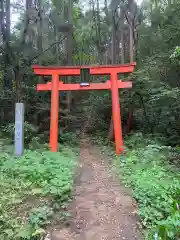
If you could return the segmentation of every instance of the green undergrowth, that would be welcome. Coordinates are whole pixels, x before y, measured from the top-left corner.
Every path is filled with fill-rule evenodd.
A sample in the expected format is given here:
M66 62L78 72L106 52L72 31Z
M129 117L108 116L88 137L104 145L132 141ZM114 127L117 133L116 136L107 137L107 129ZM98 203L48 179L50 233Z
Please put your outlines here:
M132 189L133 196L136 200L139 206L138 213L141 219L141 225L142 229L147 229L145 239L150 240L150 239L159 240L176 240L180 239L180 178L179 169L174 164L170 164L169 160L172 159L174 150L170 147L162 146L159 141L147 138L143 138L139 133L137 135L130 137L126 140L126 154L115 158L115 167L119 174L120 178L126 185ZM176 157L180 158L180 154L176 150Z
M32 240L43 239L46 229L54 223L65 221L69 215L67 209L68 204L71 200L72 186L73 184L74 172L76 165L77 151L72 150L68 147L61 145L61 151L57 153L53 153L49 151L41 149L37 150L26 150L24 154L21 158L16 158L6 151L0 151L0 240L20 240L27 239Z

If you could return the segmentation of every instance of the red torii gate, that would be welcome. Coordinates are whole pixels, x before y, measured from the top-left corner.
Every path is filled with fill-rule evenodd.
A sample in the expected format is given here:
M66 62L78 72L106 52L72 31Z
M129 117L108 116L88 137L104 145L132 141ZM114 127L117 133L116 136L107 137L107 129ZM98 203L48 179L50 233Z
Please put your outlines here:
M120 73L129 73L133 72L136 63L131 64L115 65L111 65L85 66L45 66L33 65L34 72L39 75L45 75L43 76L52 75L52 81L45 84L37 84L37 91L51 91L51 109L50 132L50 147L52 152L57 152L58 148L58 123L59 101L59 91L90 90L100 90L111 89L112 97L112 112L114 125L114 129L116 150L116 154L118 155L123 152L124 148L123 143L122 131L120 109L118 88L132 88L132 82L123 82L119 80L117 74ZM59 80L61 76L77 76L81 74L81 69L88 69L92 75L110 75L110 79L104 83L77 83L65 84Z

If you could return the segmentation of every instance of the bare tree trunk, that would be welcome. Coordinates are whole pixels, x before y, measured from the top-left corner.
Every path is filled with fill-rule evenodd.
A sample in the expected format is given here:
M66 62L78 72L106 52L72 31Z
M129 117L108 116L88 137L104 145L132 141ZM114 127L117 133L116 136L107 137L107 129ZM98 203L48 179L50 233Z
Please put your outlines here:
M72 65L72 56L73 44L73 40L72 42L73 38L73 0L68 0L68 22L70 26L69 28L67 42L67 53L68 65Z
M26 12L25 16L24 29L22 37L22 42L21 40L22 44L23 46L25 43L28 30L28 27L30 19L30 15L29 11L32 6L32 0L26 0Z
M10 88L12 85L12 74L11 61L11 57L10 40L10 28L11 24L10 17L10 0L6 0L5 8L5 12L3 18L5 18L5 23L3 24L4 40L5 50L6 54L4 56L5 69L4 82L4 87L6 88Z
M59 46L58 42L59 40L59 36L58 31L56 26L54 26L55 30L55 37L56 41L55 48L56 62L58 66L60 64L59 53Z
M124 64L124 54L125 56L124 47L124 11L121 6L120 13L120 36L121 50L121 64Z
M6 0L6 36L8 43L10 39L10 23L11 25L10 16L10 0Z
M104 9L106 17L106 23L109 28L110 23L109 20L109 17L108 4L107 0L104 0ZM106 47L105 58L105 64L108 64L109 62L109 54L110 56L108 49L109 51L109 43L107 49ZM108 30L108 35L110 35L110 33Z
M104 0L104 7L107 20L108 22L109 18L108 20L109 15L108 10L108 5L107 0ZM107 22L107 24L108 24L108 23Z
M23 97L22 88L21 84L23 79L23 73L22 73L20 65L18 56L14 56L13 65L14 78L16 83L16 102L21 102ZM22 48L24 45L25 47L26 37L28 33L28 26L30 21L29 16L29 10L32 6L32 0L26 0L26 9L24 23L24 29L21 38L21 44Z
M124 31L122 30L121 29L120 36L121 50L121 64L124 64L125 62L124 57L125 53L124 48Z
M128 22L129 26L129 52L130 62L131 64L134 60L134 16L133 11L134 3L131 7L131 10L129 20ZM133 112L134 112L133 102L132 100L133 96L132 89L129 93L130 97L130 101L128 109L129 109L128 119L127 124L127 131L125 132L129 133L132 127Z
M0 2L0 23L1 33L2 43L5 44L5 31L4 16L4 1L2 0Z
M4 10L3 5L3 1L1 0L0 3L0 29L1 39L0 40L4 39L3 38L3 27L4 21L3 20Z
M73 0L68 0L68 22L70 26L69 30L67 34L67 43L66 47L67 51L67 59L68 65L72 65L72 62L73 58L72 60L73 44ZM71 91L68 91L66 101L67 99L67 108L69 114L71 107L72 95ZM68 77L67 80L69 84L71 81L71 77ZM68 124L68 122L66 122L66 127ZM68 121L68 118L67 119Z
M96 13L97 19L96 23L97 27L96 30L97 28L96 35L98 40L97 47L98 47L99 59L100 64L104 63L103 62L102 52L101 43L101 28L100 23L101 25L100 15L100 11L99 0L96 1L97 6L97 10Z
M111 60L112 64L115 64L116 62L116 35L115 20L114 11L112 11L112 43L111 48L112 46L111 53Z
M112 43L111 47L112 45L111 54L111 60L112 64L115 64L116 62L116 36L115 21L114 10L112 10ZM111 120L109 129L108 138L110 140L114 140L114 131L113 118L111 115Z
M37 42L38 52L39 53L38 58L39 64L42 65L43 61L42 63L43 57L43 41L42 36L43 26L42 11L42 0L38 0L37 2L38 6L38 21L39 19L38 24L38 38ZM43 77L39 77L40 83L43 83L44 82Z
M98 62L101 63L103 62L102 50L101 43L101 28L100 23L101 25L100 18L100 11L99 0L96 0L96 8L95 6L95 2L93 1L91 1L93 17L93 21L95 26L96 36L96 46L98 53Z
M129 48L130 62L131 64L134 60L134 51L133 36L133 27L131 23L129 25L129 38L130 36L129 43L130 41Z
M19 64L16 65L18 66L14 66L14 75L16 86L16 102L18 103L22 101L22 97L21 86L21 82L22 78L21 80L20 69Z

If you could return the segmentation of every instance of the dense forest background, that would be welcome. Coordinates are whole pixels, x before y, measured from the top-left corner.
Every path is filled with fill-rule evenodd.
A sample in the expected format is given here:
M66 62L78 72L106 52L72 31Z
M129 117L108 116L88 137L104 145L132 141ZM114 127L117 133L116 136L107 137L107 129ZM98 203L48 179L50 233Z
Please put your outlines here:
M11 132L14 124L14 102L25 102L25 121L26 119L25 129L30 132L48 136L49 125L50 93L46 92L37 93L35 87L38 82L46 82L48 78L34 76L31 64L50 65L68 65L126 63L136 61L137 65L134 73L129 77L134 81L132 90L122 90L120 96L123 127L124 134L128 134L134 131L139 131L145 134L152 134L158 136L167 144L178 145L180 140L180 124L179 105L180 93L179 88L180 82L179 78L180 74L178 45L180 34L180 1L143 1L139 6L134 0L122 1L113 0L112 2L95 0L91 0L84 5L78 1L33 0L19 1L2 0L0 6L0 30L1 34L0 47L0 107L0 123L3 131ZM91 132L104 132L111 140L113 137L111 119L111 97L108 92L72 93L61 92L60 97L59 122L61 126L59 134L61 138L68 132L85 129ZM74 82L79 82L80 78L68 78L63 81ZM104 78L98 77L86 81L104 81ZM126 79L126 75L120 77ZM16 18L12 17L16 13Z

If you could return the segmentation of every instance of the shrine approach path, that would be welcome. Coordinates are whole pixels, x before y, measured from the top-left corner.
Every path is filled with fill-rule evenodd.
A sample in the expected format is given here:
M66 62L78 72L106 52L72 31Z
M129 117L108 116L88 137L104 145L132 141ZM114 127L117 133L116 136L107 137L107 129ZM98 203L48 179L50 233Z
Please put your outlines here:
M75 182L74 197L70 210L72 217L69 227L58 229L58 227L52 231L48 239L55 240L127 240L142 239L140 233L137 228L137 221L135 204L131 197L127 192L123 185L116 178L108 165L107 160L100 152L98 148L90 144L90 142L87 138L86 140L82 140L81 147L79 167L79 173Z

